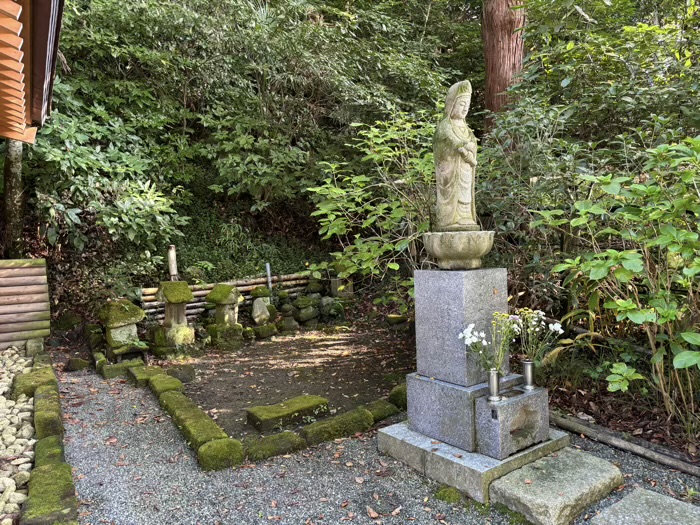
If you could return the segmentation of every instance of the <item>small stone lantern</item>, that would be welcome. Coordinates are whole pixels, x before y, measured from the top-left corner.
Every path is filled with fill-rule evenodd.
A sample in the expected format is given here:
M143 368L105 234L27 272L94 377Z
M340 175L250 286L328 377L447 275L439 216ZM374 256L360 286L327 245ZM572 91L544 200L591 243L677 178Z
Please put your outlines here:
M232 327L238 323L238 315L239 305L243 300L243 296L235 286L226 284L216 284L209 294L206 297L206 302L211 303L216 305L215 314L215 324L220 325L226 325Z
M163 325L165 329L165 338L168 346L172 346L176 347L194 343L194 329L188 325L186 314L186 304L194 299L192 292L186 282L182 281L169 281L160 283L160 287L156 295L156 299L165 302L165 317Z

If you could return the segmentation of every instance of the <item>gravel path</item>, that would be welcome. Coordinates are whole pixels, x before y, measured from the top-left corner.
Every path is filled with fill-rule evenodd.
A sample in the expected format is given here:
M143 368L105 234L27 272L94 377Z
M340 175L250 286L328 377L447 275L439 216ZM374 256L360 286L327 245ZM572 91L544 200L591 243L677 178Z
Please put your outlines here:
M81 524L149 525L282 524L288 525L357 524L398 524L507 525L510 518L493 510L483 515L476 507L453 507L432 497L440 486L423 478L406 466L377 452L375 435L326 444L292 455L228 471L203 474L178 431L161 410L151 393L116 380L104 381L90 371L62 376L61 388L66 424L66 459L72 466L81 505ZM667 487L680 496L690 487L700 490L697 478L671 472L646 461L592 442L575 438L575 444L595 454L619 463L624 473L631 473L628 483L663 492ZM589 515L618 499L631 488L615 494L590 511ZM382 516L376 520L368 516L368 507ZM584 524L586 520L582 518L575 523Z

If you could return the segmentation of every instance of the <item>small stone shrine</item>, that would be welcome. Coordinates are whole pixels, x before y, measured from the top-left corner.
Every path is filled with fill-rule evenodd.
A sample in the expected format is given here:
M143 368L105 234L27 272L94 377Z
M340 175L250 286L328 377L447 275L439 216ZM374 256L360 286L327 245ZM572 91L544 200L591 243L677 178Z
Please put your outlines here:
M165 303L165 316L163 324L156 337L157 347L176 347L193 344L195 340L195 330L188 325L186 314L186 304L194 299L192 292L185 281L167 281L161 283L155 299Z
M122 299L115 301L109 301L99 310L98 317L105 331L106 351L106 357L113 362L121 361L124 357L129 358L144 355L144 349L138 346L139 338L137 331L137 323L144 319L146 313L127 299Z
M243 326L238 321L239 304L243 302L244 298L240 292L235 286L226 284L216 284L206 297L206 302L215 305L215 323L207 326L207 331L211 338L212 343L232 349L239 347L242 341Z
M469 324L473 323L477 331L489 332L494 312L508 313L507 270L502 268L481 269L481 258L489 252L493 244L494 232L479 230L474 203L474 185L477 145L476 138L464 121L470 105L471 85L466 81L452 85L447 96L445 117L438 126L434 139L437 191L437 206L434 230L423 238L428 253L435 259L440 270L415 271L415 301L417 372L407 376L408 421L379 430L379 450L410 465L432 479L455 487L481 503L488 503L490 482L565 446L569 443L567 434L549 429L548 396L545 388L524 388L522 376L509 373L506 356L503 375L500 379L501 397L490 399L486 372L457 336Z

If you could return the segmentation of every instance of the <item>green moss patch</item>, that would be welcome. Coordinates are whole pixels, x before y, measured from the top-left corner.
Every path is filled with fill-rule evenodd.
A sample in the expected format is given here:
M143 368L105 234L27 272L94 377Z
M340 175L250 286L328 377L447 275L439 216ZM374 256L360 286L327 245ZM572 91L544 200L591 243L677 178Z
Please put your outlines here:
M301 310L311 307L314 307L318 305L320 301L318 299L314 299L306 296L301 296L296 299L292 304L296 309Z
M36 389L34 396L34 423L37 439L42 439L46 437L55 435L59 436L63 436L64 430L58 389L56 385L45 385Z
M157 293L157 298L162 301L168 302L174 304L183 304L192 301L194 298L193 294L186 282L182 281L167 281L160 283L160 287Z
M275 324L272 323L254 327L255 336L259 339L263 339L271 337L277 333L277 328Z
M198 450L203 444L216 439L226 439L228 436L212 419L193 402L180 392L176 391L168 391L159 396L159 400L160 404L171 417L183 434L194 450Z
M496 511L507 516L511 525L533 525L524 515L510 509L504 505L500 503L496 503L491 507Z
M464 499L463 495L460 491L453 487L443 487L435 493L436 499L445 502L449 504L457 504L461 503Z
M158 396L169 391L184 391L184 386L181 381L174 377L164 374L151 376L149 379L149 385L152 392Z
M101 352L94 352L92 355L94 361L97 372L101 374L104 366L108 363L105 355Z
M33 365L34 370L41 368L51 367L52 363L51 356L47 353L41 353L34 356Z
M22 393L28 397L33 397L36 390L41 386L50 385L57 388L57 379L51 366L36 368L28 373L15 375L13 382L12 398L16 400Z
M251 292L251 297L255 298L266 297L271 297L272 295L272 291L268 288L265 286L261 286L254 288Z
M368 404L363 407L372 414L375 424L383 420L400 412L398 408L384 399L379 399Z
M64 448L62 436L56 435L52 435L36 441L34 455L35 466L38 467L50 464L62 463L65 462Z
M89 361L81 358L70 358L66 365L66 371L80 371L88 368L92 365Z
M319 281L315 280L316 281L310 281L306 289L307 294L308 293L322 293L324 292L324 288L323 284Z
M303 449L307 447L305 440L295 433L290 431L286 431L277 434L261 438L249 438L245 440L244 445L247 457L252 461L259 461L270 457L287 454Z
M141 367L131 367L128 371L128 378L131 383L139 387L147 386L151 377L158 375L163 374L164 370L158 366L145 366Z
M389 397L389 402L397 407L402 410L407 410L407 388L406 383L402 383L404 384L398 385L391 390Z
M372 415L368 410L360 407L344 414L322 421L316 422L301 429L300 434L309 445L313 445L339 438L351 436L359 432L365 432L371 428L374 423Z
M212 324L207 326L207 331L211 338L211 343L225 350L238 350L242 345L243 333L244 329L242 325L238 324L231 326L224 324Z
M84 325L83 332L83 337L90 350L93 350L100 347L104 342L104 338L102 328L99 324L88 323Z
M142 359L134 359L130 360L125 360L119 363L113 364L105 364L102 368L101 373L104 378L109 379L120 377L127 377L130 368L140 366L144 366L144 363Z
M238 304L242 299L242 295L235 286L226 284L216 284L214 287L205 298L206 302L216 304Z
M73 483L70 464L62 463L56 463L37 467L32 470L29 482L29 491L28 498L23 506L22 525L78 525L78 504Z
M274 405L252 407L246 410L247 414L247 423L260 431L264 431L285 426L302 421L308 417L316 418L322 415L328 411L328 399L319 396L307 395L302 395Z
M104 326L108 328L116 328L137 323L144 319L145 315L144 311L126 299L122 299L117 301L110 301L103 306L98 315L99 319Z
M221 470L241 464L243 460L243 447L240 441L228 437L223 439L216 439L203 444L197 451L197 458L201 469L206 471Z

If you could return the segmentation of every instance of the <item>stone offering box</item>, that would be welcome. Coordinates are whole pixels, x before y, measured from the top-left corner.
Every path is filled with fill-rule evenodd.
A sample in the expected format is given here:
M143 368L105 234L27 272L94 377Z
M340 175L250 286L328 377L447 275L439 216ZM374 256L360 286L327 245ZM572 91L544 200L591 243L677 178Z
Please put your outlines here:
M482 503L488 503L488 488L491 481L568 445L568 434L549 430L548 391L539 387L529 390L522 388L522 375L508 373L507 365L500 381L501 398L490 402L486 371L471 356L457 334L473 322L476 330L490 334L493 313L507 313L507 273L505 269L480 269L463 271L415 271L417 373L407 376L408 422L388 427L379 431L379 449L416 468L432 479L458 488Z

